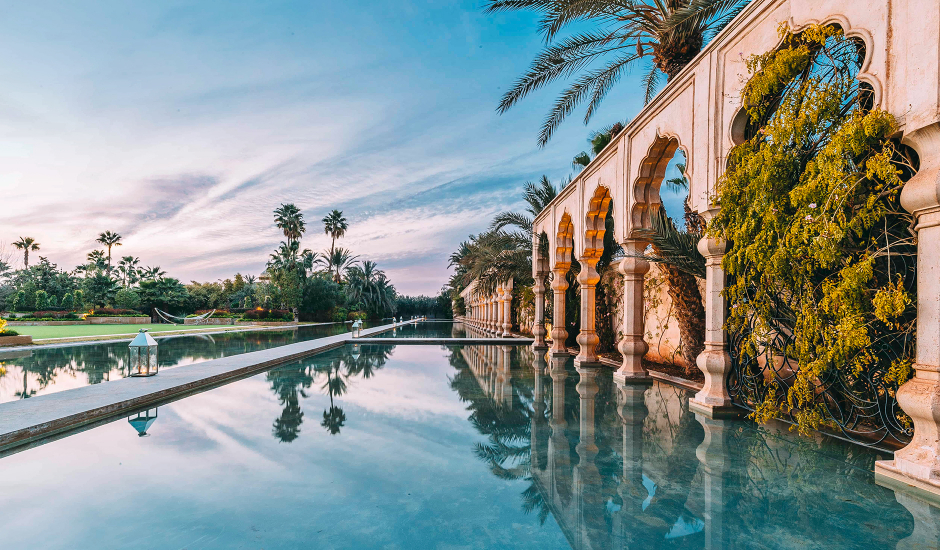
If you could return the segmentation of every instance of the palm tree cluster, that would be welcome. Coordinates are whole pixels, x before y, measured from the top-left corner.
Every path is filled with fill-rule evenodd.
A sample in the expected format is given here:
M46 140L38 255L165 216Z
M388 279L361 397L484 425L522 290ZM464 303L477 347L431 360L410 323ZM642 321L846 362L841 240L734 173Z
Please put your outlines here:
M572 83L561 93L543 123L538 140L539 146L544 146L561 123L578 105L586 101L585 124L589 122L608 93L634 65L646 64L646 73L643 79L646 103L653 98L664 75L670 80L700 52L704 44L728 24L747 4L749 0L486 0L486 12L493 13L511 11L531 11L541 15L539 29L546 43L545 48L536 56L529 69L502 97L497 110L504 113L526 96L558 80L573 79ZM561 33L574 25L580 30L564 37Z
M316 280L325 277L340 286L347 306L353 310L380 317L394 313L397 294L394 287L383 272L371 261L362 261L348 249L336 246L336 241L344 236L349 227L348 221L341 211L334 209L322 219L325 234L331 237L330 248L319 253L300 248L300 240L307 229L302 211L293 204L282 204L274 211L275 223L282 231L286 239L270 257L267 267L267 273L280 292L281 301L297 314L305 296L315 302L309 295Z

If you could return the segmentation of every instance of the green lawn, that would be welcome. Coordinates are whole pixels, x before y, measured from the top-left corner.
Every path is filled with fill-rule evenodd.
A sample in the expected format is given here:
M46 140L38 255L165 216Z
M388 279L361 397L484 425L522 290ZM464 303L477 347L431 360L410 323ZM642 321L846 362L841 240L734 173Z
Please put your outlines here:
M61 326L15 326L7 327L23 335L31 335L34 339L80 337L90 336L135 334L143 327L152 333L175 331L216 329L221 330L240 328L245 328L225 325L217 326L211 326L203 325L191 326L160 324L122 324L120 325L83 325Z

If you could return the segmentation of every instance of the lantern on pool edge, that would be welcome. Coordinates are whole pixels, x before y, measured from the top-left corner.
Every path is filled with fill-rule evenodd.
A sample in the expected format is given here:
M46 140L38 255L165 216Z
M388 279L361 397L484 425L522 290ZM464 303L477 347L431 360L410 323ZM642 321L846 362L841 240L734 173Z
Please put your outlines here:
M158 343L146 331L146 329L140 329L139 333L132 341L129 346L130 354L130 376L140 377L143 376L152 376L158 374L157 353Z

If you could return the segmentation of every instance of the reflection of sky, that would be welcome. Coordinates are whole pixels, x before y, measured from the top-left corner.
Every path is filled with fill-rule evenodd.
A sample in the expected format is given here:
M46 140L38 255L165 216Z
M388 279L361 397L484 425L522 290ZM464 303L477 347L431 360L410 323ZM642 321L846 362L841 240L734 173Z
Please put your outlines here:
M148 437L142 439L124 419L0 460L0 522L5 544L12 548L250 548L497 547L519 539L539 548L564 548L564 537L551 520L539 528L537 517L521 512L519 494L528 484L499 480L473 454L472 445L481 438L466 421L467 411L448 384L453 372L439 346L400 346L372 379L351 384L348 395L334 399L345 411L348 420L340 435L331 436L318 424L330 399L320 390L321 376L300 400L304 418L299 439L283 444L272 436L272 424L282 409L263 374L161 407ZM37 528L54 523L54 530Z
M590 131L633 116L642 104L638 83L643 71L635 70L609 96L589 126L581 124L582 111L575 112L544 151L535 147L537 130L560 87L536 94L502 117L494 111L502 93L523 72L542 45L535 16L483 15L479 0L448 2L337 2L285 0L266 2L9 2L0 23L0 157L3 163L0 186L6 208L0 210L0 240L9 243L21 235L36 238L51 261L71 268L96 246L93 240L100 231L115 230L126 238L115 254L140 256L143 265L159 265L182 281L225 278L239 271L257 275L281 238L270 213L281 202L292 201L305 211L310 224L302 246L321 251L330 245L318 222L332 207L344 210L351 224L342 245L380 264L403 293L436 292L447 279L447 257L468 234L483 230L494 212L521 207L521 184L545 173L555 182L569 175L571 158L586 147Z

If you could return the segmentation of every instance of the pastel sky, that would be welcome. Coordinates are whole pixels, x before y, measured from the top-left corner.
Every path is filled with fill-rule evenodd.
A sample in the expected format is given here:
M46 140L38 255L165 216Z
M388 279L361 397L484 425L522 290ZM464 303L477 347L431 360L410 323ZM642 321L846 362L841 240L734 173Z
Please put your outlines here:
M0 24L0 241L8 245L19 236L32 236L42 245L39 254L68 269L83 261L99 231L112 230L125 236L115 255L131 254L185 282L259 273L282 236L273 223L271 211L284 201L298 204L309 222L303 246L318 251L330 246L319 220L332 208L342 209L351 225L341 244L363 258L376 260L402 294L436 293L448 278L447 257L460 241L485 229L495 212L521 208L521 184L545 174L556 182L571 174L571 157L588 147L589 132L617 120L629 120L642 105L638 71L618 86L587 128L576 112L544 150L536 146L537 128L559 88L537 93L503 116L495 112L500 95L526 67L541 45L534 16L483 14L481 1L204 1L194 2L4 2Z

